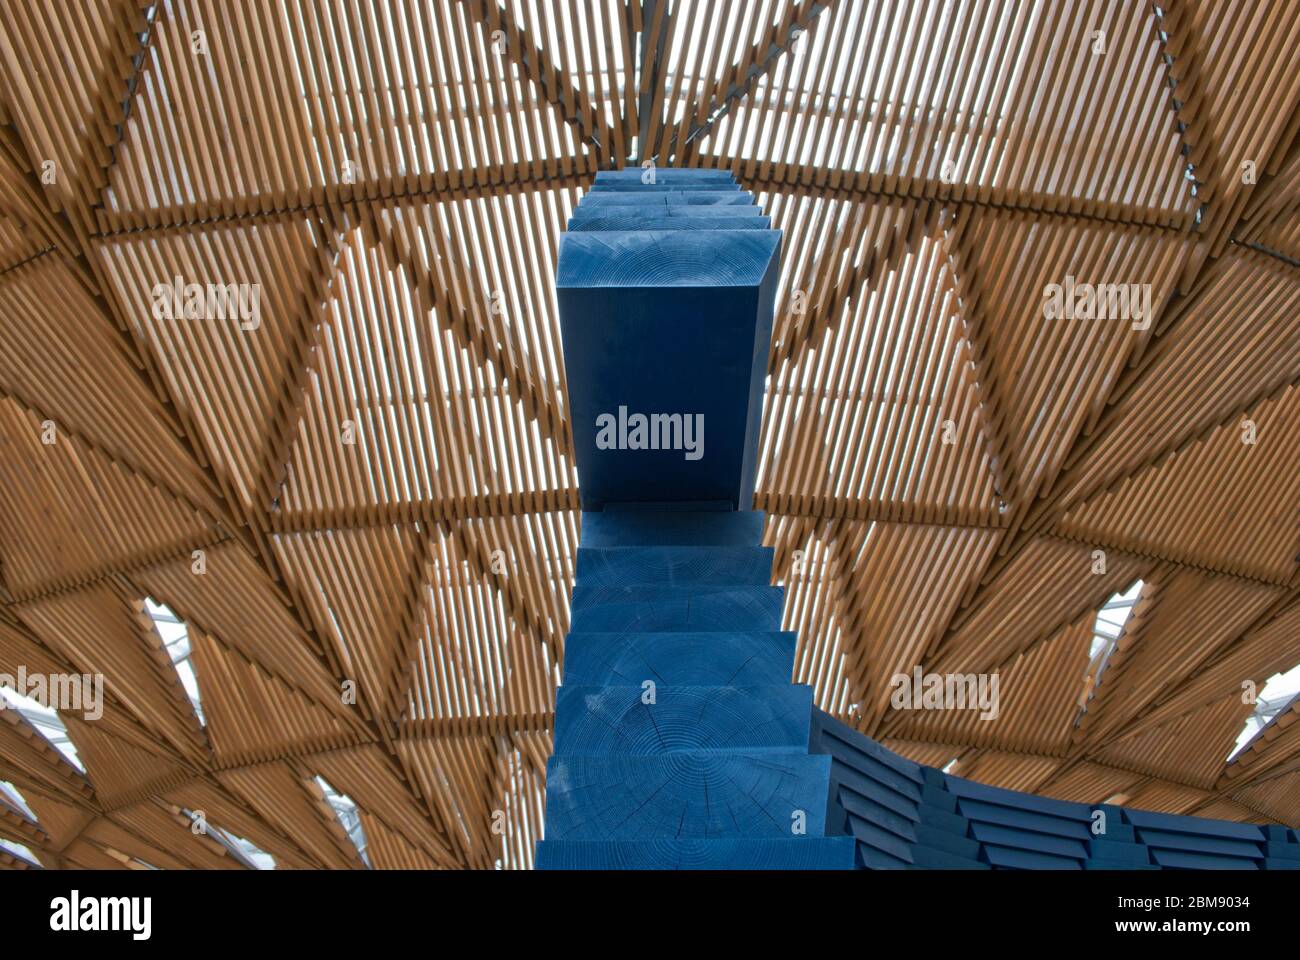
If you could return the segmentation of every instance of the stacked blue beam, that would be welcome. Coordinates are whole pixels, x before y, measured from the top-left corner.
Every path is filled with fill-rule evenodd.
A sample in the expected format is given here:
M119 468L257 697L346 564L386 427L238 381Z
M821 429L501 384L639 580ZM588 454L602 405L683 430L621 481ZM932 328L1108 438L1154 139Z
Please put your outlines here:
M1123 808L1115 805L1100 804L1095 808L1104 814L1104 830L1092 834L1086 842L1088 857L1083 864L1085 870L1158 870L1160 865L1151 863L1149 850L1139 839Z
M828 824L831 757L811 754L812 688L791 684L796 637L780 629L784 591L770 585L774 551L761 545L763 515L749 511L780 236L730 176L716 171L658 171L655 184L643 184L640 171L602 175L575 212L561 246L557 283L574 438L584 510L562 687L557 693L554 752L548 764L545 839L538 844L537 867L546 869L853 869L855 842ZM679 444L621 442L633 415L700 419L700 455L687 457ZM598 435L604 415L618 418L618 444Z
M769 353L781 238L751 196L724 171L658 169L651 184L636 170L602 171L575 211L560 242L556 279L569 402L583 510L600 512L606 503L711 504L721 510L748 512L752 503L763 387ZM666 418L638 435L630 418L656 416ZM702 436L688 438L699 445L687 450L683 430L699 423ZM605 416L619 421L615 437L600 430Z
M1300 839L1294 829L1147 812L1113 805L1074 803L988 786L909 761L814 708L812 750L832 756L831 808L827 822L857 839L860 861L869 869L1018 869L1023 870L1300 869Z
M813 713L811 688L790 683L796 638L780 630L781 590L769 586L773 550L759 544L762 516L734 511L650 512L607 505L603 512L584 514L563 684L557 694L554 754L548 763L546 837L538 846L537 867L569 869L849 869L855 866L855 843L828 824L832 758L809 753Z
M1216 869L1257 870L1263 868L1265 858L1263 829L1257 825L1131 810L1126 810L1125 817L1134 827L1139 840L1150 849L1152 861L1164 869Z
M836 828L853 836L858 844L860 861L868 869L989 869L978 857L978 844L967 837L968 824L956 810L956 797L945 790L941 773L901 757L821 711L814 710L812 750L828 754L832 757L831 818Z
M1276 824L1269 824L1262 827L1264 838L1263 850L1265 855L1263 863L1265 870L1300 870L1300 837L1295 830Z
M770 869L1300 869L1300 842L1293 830L1066 802L977 784L904 759L813 707L809 687L790 684L796 637L780 629L783 590L770 586L772 551L761 546L763 516L750 510L780 242L767 217L724 170L659 170L650 184L638 170L599 173L561 240L557 285L575 452L584 510L564 674L556 705L555 752L548 765L546 839L538 844L538 868L587 869L739 868Z

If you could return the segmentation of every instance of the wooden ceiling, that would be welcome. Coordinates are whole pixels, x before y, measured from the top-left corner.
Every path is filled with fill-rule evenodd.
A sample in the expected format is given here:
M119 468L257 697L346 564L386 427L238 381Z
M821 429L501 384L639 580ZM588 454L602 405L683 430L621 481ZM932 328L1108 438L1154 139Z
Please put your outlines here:
M790 628L801 631L796 680L813 684L819 704L897 751L989 783L1075 800L1235 819L1300 822L1300 708L1287 709L1231 764L1223 761L1250 711L1240 690L1300 663L1300 273L1300 3L964 0L938 5L876 0L409 0L222 3L218 0L12 0L0 39L0 671L103 673L107 698L101 721L64 715L83 773L14 710L0 711L0 767L36 818L0 799L0 831L49 867L244 867L243 861L191 827L190 811L293 868L364 866L315 778L354 801L373 867L528 867L540 831L544 774L580 520L552 281L558 235L596 170L640 163L729 167L786 234L755 507L767 511ZM1001 719L889 711L889 677L919 664L936 671L1000 671ZM1044 318L1043 288L1066 279L1151 284L1151 324ZM154 318L152 290L175 279L261 285L259 325ZM1144 584L1100 684L1085 698L1093 617L1108 596ZM187 621L202 704L201 722L143 605L147 597Z

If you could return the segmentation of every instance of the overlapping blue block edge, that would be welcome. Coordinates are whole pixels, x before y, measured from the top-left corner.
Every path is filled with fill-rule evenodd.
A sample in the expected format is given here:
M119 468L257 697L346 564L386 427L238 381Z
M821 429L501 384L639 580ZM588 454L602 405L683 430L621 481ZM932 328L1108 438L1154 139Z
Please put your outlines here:
M831 808L838 821L827 828L854 837L861 866L870 869L1158 870L1165 869L1241 870L1300 870L1300 838L1296 830L1282 825L1262 825L1144 811L1116 805L1076 803L989 786L908 760L817 709L813 714L812 752L832 755Z
M1115 805L1075 803L983 785L906 759L814 708L809 727L809 753L831 758L824 835L815 840L766 837L657 837L642 839L555 839L539 843L537 866L546 869L843 869L849 864L868 869L1019 869L1023 870L1300 869L1300 840L1295 829L1141 811ZM668 170L659 189L644 190L639 171L602 172L571 224L571 244L591 244L593 232L643 230L651 216L656 229L673 230L684 244L716 243L723 222L745 248L770 221L737 223L737 217L761 217L761 210L722 172ZM705 633L723 626L677 617L680 587L647 584L619 587L625 565L607 564L603 574L585 570L589 584L573 598L600 608L585 624L584 666L593 674L623 676L597 637L639 637L637 648L624 650L629 664L641 662L671 634L621 632L664 630L676 632L676 650L694 665L704 651L690 641L713 635L718 650L732 652L750 639L768 669L779 664L794 638L779 632L779 600L770 612L754 605L753 621L725 625L748 633ZM709 516L697 514L679 520L701 538L689 542L715 545L757 543L758 536L716 539L707 529ZM618 546L617 538L606 544L600 522L584 522L584 547ZM744 503L751 464L742 468L741 496L730 503L732 509ZM662 624L646 620L645 607L662 608ZM638 519L625 515L617 523L622 533ZM674 518L645 518L661 530ZM695 586L691 597L720 592ZM718 596L719 611L734 608ZM762 303L759 316L769 315L770 303ZM714 237L697 232L707 224Z
M844 869L846 851L832 841L855 845L853 860L859 869L1030 870L1300 870L1300 837L1295 829L1280 824L1254 824L1145 811L1117 805L1076 803L985 785L904 758L815 708L812 715L811 752L832 757L826 832L831 843L811 844L796 840L553 841L540 844L538 866L547 869Z

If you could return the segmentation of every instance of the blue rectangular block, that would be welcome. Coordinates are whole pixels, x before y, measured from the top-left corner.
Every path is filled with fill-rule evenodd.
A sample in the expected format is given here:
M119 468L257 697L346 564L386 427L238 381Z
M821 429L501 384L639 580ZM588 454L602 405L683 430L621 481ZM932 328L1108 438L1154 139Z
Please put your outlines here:
M1134 843L1138 842L1135 828L1130 824L1120 822L1116 817L1108 817L1105 822L1105 831L1099 834L1093 833L1090 826L1089 833L1096 838L1129 843Z
M727 182L734 182L734 175L731 170L723 168L654 167L653 172L655 180L662 182L694 182L716 180ZM612 170L605 170L597 172L594 179L594 183L614 183L630 181L638 182L649 174L646 168L638 166Z
M1209 870L1256 870L1260 868L1259 863L1254 860L1200 853L1151 848L1151 857L1153 862L1166 869Z
M982 843L994 844L1005 847L1083 860L1088 854L1082 841L1047 834L978 822L973 822L970 826L971 836Z
M780 631L784 591L779 587L742 586L732 587L661 587L649 586L627 587L590 587L579 585L573 591L571 629L577 632L633 631L637 632L692 631L713 632Z
M858 844L858 854L864 868L870 870L899 870L911 868L911 863L897 858L864 844Z
M598 548L578 547L576 565L576 583L586 586L643 584L679 585L692 584L770 586L774 552L773 548L758 546L665 546Z
M546 831L550 839L792 838L800 825L808 837L823 836L830 774L828 757L773 753L754 754L683 752L656 756L554 756L549 760L546 793Z
M913 862L917 868L930 869L959 870L989 870L989 865L976 859L959 856L950 852L921 844L917 844L912 849Z
M720 205L752 206L756 202L748 191L732 192L724 183L717 190L695 191L670 188L661 192L650 193L643 191L600 193L587 193L580 202L583 209L625 205Z
M1086 842L1090 858L1094 859L1131 861L1145 863L1149 862L1149 850L1142 844L1100 839L1093 839Z
M1147 846L1244 858L1261 858L1263 854L1260 845L1242 840L1227 839L1221 836L1210 836L1143 828L1139 827L1137 831L1139 840Z
M853 837L774 839L753 840L739 839L672 839L649 841L599 841L543 840L537 846L536 869L544 870L850 870L856 867L856 851Z
M814 719L814 730L817 735L813 752L827 752L841 762L862 772L917 801L921 800L922 790L917 779L909 776L905 768L900 768L877 750L867 752L824 729L818 730Z
M918 764L894 753L870 738L855 730L818 708L814 715L814 726L820 741L842 743L854 751L882 764L918 784L924 781L923 768Z
M961 797L969 798L986 803L997 804L1016 810L1023 810L1053 817L1090 822L1092 818L1092 808L1085 804L1058 800L1006 789L993 787L963 778L945 774L948 791Z
M1273 858L1300 861L1300 845L1290 843L1278 842L1269 842L1264 845L1264 851L1267 857Z
M928 807L956 814L958 810L958 798L944 790L927 785L922 788L922 802Z
M588 195L612 192L633 192L637 191L654 192L679 191L711 191L720 192L741 190L740 185L719 180L693 182L679 180L661 181L656 177L657 182L650 184L639 181L604 181L593 184L587 191Z
M1116 859L1089 859L1082 864L1085 870L1115 871L1146 870L1154 871L1161 869L1158 865L1146 862Z
M960 836L966 836L969 832L969 821L960 815L938 807L928 802L923 802L919 808L920 823Z
M838 804L848 813L889 832L909 844L916 842L918 838L916 821L890 808L877 803L842 785L835 779L833 770L832 775L832 792Z
M958 812L973 822L982 822L1080 840L1085 840L1091 837L1089 825L1076 820L1066 819L1015 808L963 798L958 800Z
M813 752L828 752L835 760L835 770L843 768L852 770L873 782L902 796L914 804L921 802L921 789L917 784L888 767L865 755L830 738L824 738L816 746Z
M966 836L928 825L923 817L922 821L916 828L917 842L934 849L945 851L954 855L973 860L978 859L980 846L979 842Z
M850 814L849 819L850 833L859 843L880 851L907 863L912 863L911 845L891 832L882 829L868 821Z
M691 750L750 752L769 751L802 752L807 750L813 689L805 685L785 685L748 688L733 686L680 686L656 683L652 689L623 686L594 687L565 684L557 692L554 752L556 756L578 754L657 754Z
M900 793L855 769L836 761L833 765L833 778L841 788L853 791L862 797L914 822L919 819L918 802Z
M1037 870L1082 870L1082 860L990 844L982 844L982 857L994 867L1002 869Z
M566 639L563 669L564 684L640 686L647 678L665 684L723 685L757 686L790 682L797 639L793 632L750 632L600 632L570 633Z
M617 215L571 218L567 229L573 232L622 232L638 228L657 231L704 230L764 230L770 228L770 218L763 216L715 216L711 217L697 216L644 216L637 213L625 215L621 207Z
M565 232L560 241L557 289L574 446L584 509L599 508L611 501L721 500L743 511L752 506L759 426L770 341L781 240L780 231L751 229L730 231L632 231L624 233ZM671 211L672 192L661 195L595 194L585 197L583 209L616 209L621 201L662 202ZM753 204L746 195L679 191L676 203L687 206L730 198Z
M1174 832L1197 834L1256 842L1263 841L1263 831L1256 825L1204 818L1151 812L1125 808L1125 816L1135 827Z
M597 512L583 512L581 522L581 546L596 548L644 546L756 546L761 543L765 514L754 511L662 512L613 509L611 504L609 509Z

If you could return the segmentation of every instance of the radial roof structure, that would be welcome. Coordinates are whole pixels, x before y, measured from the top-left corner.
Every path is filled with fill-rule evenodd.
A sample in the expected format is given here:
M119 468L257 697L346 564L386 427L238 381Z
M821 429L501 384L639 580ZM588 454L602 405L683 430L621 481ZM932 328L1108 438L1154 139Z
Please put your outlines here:
M380 0L11 2L0 27L0 678L16 691L0 714L0 866L23 868L525 868L534 860L581 517L554 293L557 238L599 169L727 168L784 233L756 494L798 646L794 673L829 714L905 757L987 784L1064 800L1242 821L1300 824L1300 707L1268 682L1300 661L1300 11L1293 4L842 0ZM891 710L891 678L916 669L1000 676L1000 716ZM82 702L42 711L19 678L84 677Z

